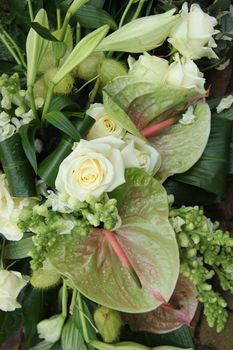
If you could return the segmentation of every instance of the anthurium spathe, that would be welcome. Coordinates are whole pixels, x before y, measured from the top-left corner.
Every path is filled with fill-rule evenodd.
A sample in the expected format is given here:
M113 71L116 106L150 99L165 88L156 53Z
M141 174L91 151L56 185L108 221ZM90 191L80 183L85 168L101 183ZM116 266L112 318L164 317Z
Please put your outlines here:
M118 208L122 221L122 226L114 232L98 229L92 232L88 237L84 238L77 235L70 235L61 238L49 253L51 262L58 271L69 279L74 286L90 299L100 304L116 310L135 313L150 311L169 300L175 287L179 271L179 255L175 235L168 221L168 206L166 190L156 180L141 169L132 168L126 170L126 183L110 194L118 200Z

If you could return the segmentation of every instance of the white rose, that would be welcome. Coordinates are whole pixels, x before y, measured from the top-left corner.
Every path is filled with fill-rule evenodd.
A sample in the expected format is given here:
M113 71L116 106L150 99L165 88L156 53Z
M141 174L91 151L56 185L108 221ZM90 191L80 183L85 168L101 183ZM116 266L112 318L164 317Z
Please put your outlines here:
M120 185L125 182L124 173L125 168L120 149L121 149L124 143L118 138L111 136L107 136L102 138L96 139L91 141L81 140L71 154L61 163L55 184L57 190L81 201L85 201L88 197L93 196L97 198L101 196L105 192L110 192Z
M132 76L144 77L143 78L144 80L152 83L157 86L159 86L163 84L168 70L168 61L164 59L154 56L149 55L151 54L145 53L142 55L140 55L138 60L137 61L129 55L128 62L129 66L129 70L128 74Z
M190 59L187 59L183 57L180 59L178 54L175 55L175 60L174 62L170 64L167 77L167 83L178 87L189 88L194 88L201 93L204 93L205 91L204 87L205 81L202 74L195 63Z
M202 11L202 10L198 4L193 4L190 9L190 12L188 12L188 4L184 2L181 13L180 19L176 25L172 29L170 33L168 41L185 57L193 59L198 59L202 57L218 58L214 51L211 49L217 46L212 36L218 33L219 31L213 29L217 24L217 20L213 17Z
M20 240L22 238L23 234L17 226L17 215L19 211L23 206L28 204L27 201L18 198L14 198L10 195L6 178L4 174L1 174L0 177L0 234L4 235L6 239L16 241Z
M91 105L89 109L87 110L87 114L97 121L95 123L89 132L87 136L87 140L91 140L97 138L111 135L117 137L121 138L125 134L125 130L118 124L114 121L106 114L103 104L99 103L96 103Z
M42 320L42 321L37 324L37 329L39 337L39 338L44 339L48 342L54 343L60 339L62 330L64 323L65 319L63 315L59 314L54 316L49 319Z
M3 311L13 311L17 308L21 308L21 306L16 300L17 297L20 292L24 287L27 284L28 280L27 278L22 276L21 273L15 271L1 270L0 271L0 309Z
M161 159L160 155L157 150L153 147L147 142L140 139L128 133L127 133L124 139L126 144L122 151L122 155L124 160L125 168L134 167L141 168L153 176L157 172L161 164Z

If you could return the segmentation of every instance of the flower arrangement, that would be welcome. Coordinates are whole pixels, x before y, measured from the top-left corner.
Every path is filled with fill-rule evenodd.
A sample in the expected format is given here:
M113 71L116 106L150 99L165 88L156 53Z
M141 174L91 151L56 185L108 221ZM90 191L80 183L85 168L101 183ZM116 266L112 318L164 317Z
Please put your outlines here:
M226 116L233 101L231 95L219 101L208 101L209 87L202 71L211 61L217 67L227 58L228 52L219 50L224 16L233 15L226 8L220 19L203 10L198 4L166 7L168 1L160 1L155 14L151 14L152 1L129 1L119 10L120 18L116 24L107 5L103 11L104 1L73 0L54 3L56 22L50 15L51 8L28 1L29 28L25 30L25 45L23 49L7 30L7 26L0 25L0 39L15 61L0 77L0 159L1 163L0 186L0 231L1 237L0 310L14 327L22 321L24 325L25 348L33 350L64 349L136 350L142 349L169 350L193 348L193 343L186 326L192 321L199 300L204 306L204 313L210 326L221 332L227 320L226 302L209 281L216 275L223 290L233 292L232 273L233 239L214 222L205 216L201 201L194 198L194 204L189 193L191 186L211 196L224 194L224 184L216 187L216 178L226 170L224 161L219 163L222 149L230 149L232 118ZM138 332L149 332L158 336L149 345L145 340L132 341ZM215 153L211 153L220 128L225 128L226 138ZM172 335L180 331L187 338L185 343L178 338ZM160 334L172 334L161 345ZM187 187L187 199L179 201L178 197L186 192Z

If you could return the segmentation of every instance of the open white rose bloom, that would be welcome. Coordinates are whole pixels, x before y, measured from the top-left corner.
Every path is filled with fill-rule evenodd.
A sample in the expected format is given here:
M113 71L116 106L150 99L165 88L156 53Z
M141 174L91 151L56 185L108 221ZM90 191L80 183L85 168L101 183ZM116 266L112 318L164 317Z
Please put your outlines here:
M218 22L215 18L209 15L202 10L198 4L192 4L189 12L188 9L188 4L184 2L181 12L181 16L177 24L172 29L170 33L168 41L185 57L193 59L198 59L202 57L214 58L218 58L213 49L217 46L214 39L213 40L213 35L217 34L219 31L214 29Z
M21 308L21 305L17 302L16 298L20 292L28 282L27 278L21 275L21 273L14 271L0 270L0 310L7 311L13 311L17 308Z
M81 140L71 154L61 163L55 185L57 190L81 201L86 200L91 195L97 198L101 196L105 192L111 192L120 185L125 182L124 173L125 168L123 158L120 149L123 145L123 141L113 136L108 136L101 138L90 141Z

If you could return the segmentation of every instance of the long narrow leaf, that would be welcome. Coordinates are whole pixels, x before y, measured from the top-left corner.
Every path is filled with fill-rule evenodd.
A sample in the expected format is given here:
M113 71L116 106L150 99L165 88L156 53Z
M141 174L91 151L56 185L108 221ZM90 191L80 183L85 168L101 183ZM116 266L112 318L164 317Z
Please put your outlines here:
M33 245L32 239L33 238L30 237L26 238L16 242L10 242L6 247L4 251L4 257L5 259L16 260L25 258L29 256L28 254L31 249L32 249L34 244Z
M93 5L86 5L82 7L81 7L76 14L75 17L78 21L80 25L86 28L95 29L100 27L103 25L107 24L112 30L116 30L117 29L117 25L113 18L104 10L100 8L98 8Z
M52 111L48 113L43 117L46 119L46 120L57 128L62 131L69 136L75 141L79 140L82 137L73 125L69 120L62 112L58 111Z
M9 184L10 190L12 195L16 197L27 197L36 196L35 177L34 171L29 162L25 154L21 143L21 139L18 132L11 137L1 142L0 143L0 159Z
M22 143L23 148L26 155L36 174L37 172L37 161L35 148L34 144L35 140L35 136L38 125L35 123L33 122L22 126L21 127L19 131L21 137Z

